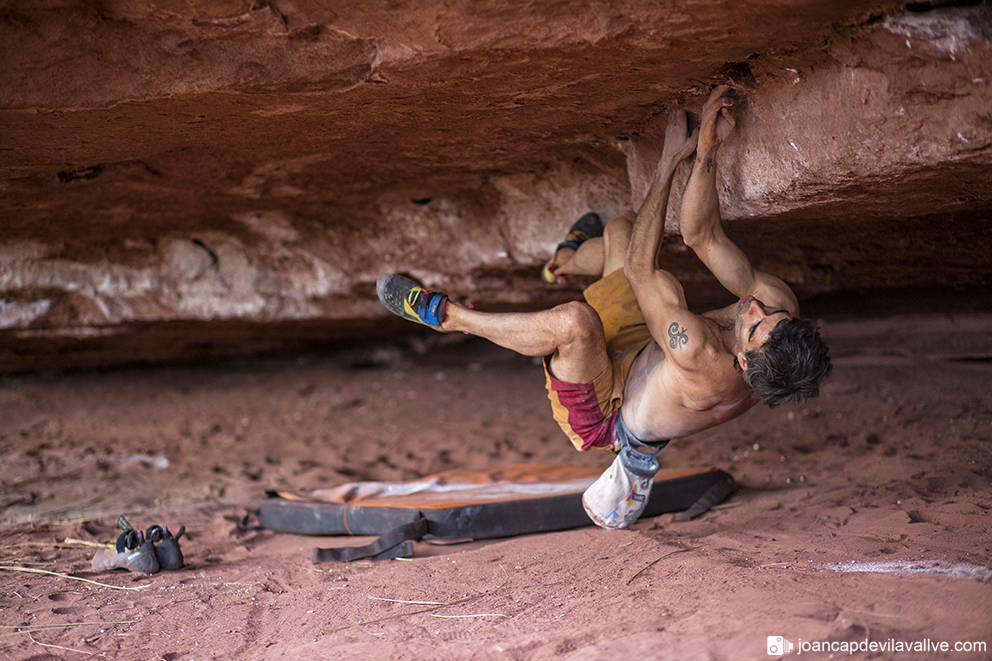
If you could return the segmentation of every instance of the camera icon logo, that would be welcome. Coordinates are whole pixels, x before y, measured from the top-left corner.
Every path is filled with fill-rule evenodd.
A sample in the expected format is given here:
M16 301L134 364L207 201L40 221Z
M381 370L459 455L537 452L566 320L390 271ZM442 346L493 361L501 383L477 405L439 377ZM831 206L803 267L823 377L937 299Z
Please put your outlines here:
M771 656L779 656L790 653L794 648L793 644L782 636L767 636L767 654Z

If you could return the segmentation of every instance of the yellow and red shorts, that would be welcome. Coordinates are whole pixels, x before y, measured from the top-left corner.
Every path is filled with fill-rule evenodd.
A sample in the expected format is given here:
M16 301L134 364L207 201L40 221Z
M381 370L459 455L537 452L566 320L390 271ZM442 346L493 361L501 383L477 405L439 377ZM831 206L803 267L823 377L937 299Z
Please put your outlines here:
M587 303L597 311L603 324L607 350L611 365L592 381L580 384L567 383L556 378L550 372L550 356L544 358L547 388L555 419L577 449L613 452L618 450L615 432L616 418L622 404L625 385L633 362L642 349L653 340L631 287L622 269L617 269L586 289L583 293Z

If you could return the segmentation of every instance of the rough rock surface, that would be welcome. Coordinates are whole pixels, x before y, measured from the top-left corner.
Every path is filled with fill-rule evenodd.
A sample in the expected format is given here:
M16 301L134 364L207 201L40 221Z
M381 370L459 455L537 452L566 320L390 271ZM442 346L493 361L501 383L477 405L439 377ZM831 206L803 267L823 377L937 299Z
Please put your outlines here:
M608 4L547 2L512 8L485 2L362 3L251 0L200 2L3 2L0 12L0 370L264 350L322 338L392 331L374 297L374 279L381 271L405 271L484 306L544 306L576 293L542 288L535 273L572 219L590 208L607 215L639 203L658 152L667 108L698 108L710 84L730 81L743 93L737 134L721 149L721 200L729 234L763 267L782 275L803 296L840 288L989 283L992 278L992 86L992 15L987 4L957 6L879 1L698 2L688 8L636 1ZM666 255L695 306L719 302L721 293L677 239ZM668 223L677 228L678 193Z

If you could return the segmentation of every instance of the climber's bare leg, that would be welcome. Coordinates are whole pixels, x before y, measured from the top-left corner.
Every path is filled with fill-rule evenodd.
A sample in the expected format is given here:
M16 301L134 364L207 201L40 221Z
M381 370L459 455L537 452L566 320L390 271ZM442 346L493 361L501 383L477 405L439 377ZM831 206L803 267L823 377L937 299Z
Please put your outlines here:
M604 238L596 237L587 240L579 246L578 250L568 247L558 250L552 262L554 266L553 270L556 275L601 275L603 270L604 248Z
M551 371L556 378L571 383L585 383L591 381L609 366L602 323L597 312L585 302L570 302L545 311L522 313L486 313L467 308L449 299L446 306L446 317L441 326L444 331L461 331L484 338L523 355L539 357L551 355ZM566 248L559 251L556 259L562 259L559 273L605 276L623 267L636 214L627 210L617 215L605 225L603 237L586 240L577 250Z
M629 210L620 213L609 221L604 229L604 261L602 274L604 277L617 270L623 268L626 257L634 223L637 217L634 212Z
M606 349L602 323L596 311L586 303L570 302L545 311L522 313L486 313L466 308L448 299L443 327L444 331L460 331L485 338L501 346L527 356L541 357L551 355L551 372L557 379L572 383L585 383L591 381L610 365Z
M623 266L634 220L637 215L630 211L625 211L617 215L606 224L603 236L587 240L577 250L566 247L557 252L554 262L557 266L553 271L559 275L590 275L605 276Z

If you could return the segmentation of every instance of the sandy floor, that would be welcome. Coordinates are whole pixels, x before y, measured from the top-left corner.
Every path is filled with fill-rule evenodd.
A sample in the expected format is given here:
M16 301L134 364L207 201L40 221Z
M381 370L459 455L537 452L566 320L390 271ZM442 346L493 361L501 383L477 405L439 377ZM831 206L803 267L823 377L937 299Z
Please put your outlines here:
M673 443L662 455L667 467L714 465L731 472L742 486L725 507L691 522L674 523L669 515L642 521L629 531L578 530L454 546L418 544L414 560L313 566L309 548L333 541L276 533L239 531L236 522L267 488L318 489L356 479L402 480L457 467L488 467L524 462L607 465L607 456L575 453L550 418L540 367L482 343L449 337L300 361L255 361L219 366L3 377L0 387L0 564L64 572L124 588L120 590L49 575L0 570L0 658L253 659L376 658L763 659L769 635L797 642L992 641L992 443L992 316L962 316L826 322L823 329L835 355L835 375L819 399L806 406L755 410L729 425ZM65 539L112 542L114 520L123 511L137 526L186 524L186 568L149 577L120 572L97 574L88 568L93 549ZM992 653L859 654L861 658L992 658ZM891 561L917 568L911 575L836 571L884 567ZM431 601L456 604L411 615ZM810 658L832 658L806 649Z

